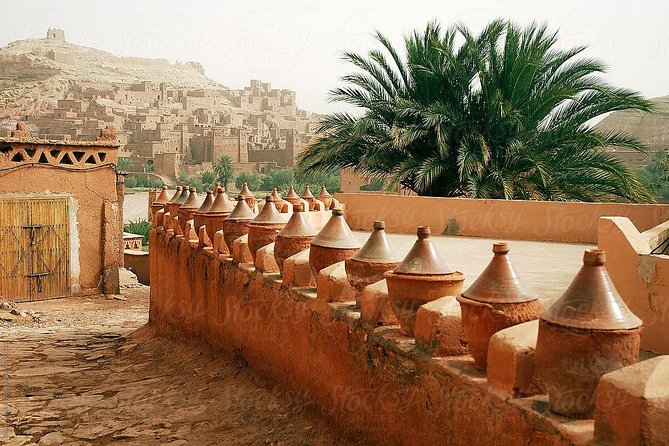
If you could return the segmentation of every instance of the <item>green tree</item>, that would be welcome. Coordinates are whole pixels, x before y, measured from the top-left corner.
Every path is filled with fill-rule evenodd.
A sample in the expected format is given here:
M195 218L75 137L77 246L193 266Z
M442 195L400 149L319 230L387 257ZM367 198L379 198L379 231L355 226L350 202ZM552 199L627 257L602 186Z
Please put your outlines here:
M210 171L204 171L200 173L200 178L204 186L209 189L212 189L216 179L214 172Z
M287 191L289 187L295 183L295 174L293 168L283 168L281 169L272 169L263 179L263 183L262 188L267 191L270 191L274 186L280 191Z
M301 190L304 186L309 185L313 193L317 194L321 186L325 186L327 190L333 193L338 191L340 186L340 178L339 171L311 171L300 169L296 170L295 178L296 184Z
M613 146L644 150L638 140L623 132L599 132L590 125L593 119L611 111L628 110L651 111L651 104L636 92L611 86L602 80L603 63L579 56L586 47L563 50L557 47L557 34L535 23L524 28L510 22L495 20L476 36L464 26L455 26L444 31L434 22L406 37L403 51L393 47L385 36L377 32L375 36L382 49L371 50L366 56L347 52L343 57L359 70L342 78L347 85L333 90L330 98L359 107L360 113L336 113L326 116L319 127L324 136L308 148L299 159L299 166L309 172L338 170L350 166L361 173L384 179L387 185L399 184L421 195L516 199L577 200L605 200L617 197L636 202L652 201L652 197L633 172L606 149Z
M243 171L238 174L235 180L235 185L239 191L244 183L247 183L247 185L251 191L257 191L262 189L263 183L263 179L261 175L257 172L253 171Z
M117 164L117 170L120 171L124 171L128 172L131 167L131 164L130 159L126 158L119 158Z
M638 172L641 182L657 197L667 199L669 198L669 152L659 151L651 156L646 167Z
M234 176L234 166L231 158L227 155L222 155L216 162L214 166L214 171L219 182L219 183L225 187L233 180Z

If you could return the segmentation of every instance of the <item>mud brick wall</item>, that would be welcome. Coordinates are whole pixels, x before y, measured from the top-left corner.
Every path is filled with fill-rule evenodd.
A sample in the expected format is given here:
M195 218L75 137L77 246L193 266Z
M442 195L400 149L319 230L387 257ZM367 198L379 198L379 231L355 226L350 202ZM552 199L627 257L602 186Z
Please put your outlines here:
M257 372L286 391L286 398L315 407L333 420L340 428L382 444L427 445L442 444L465 445L513 444L580 445L593 441L593 420L573 421L548 413L545 396L514 399L492 387L482 372L476 370L470 356L430 358L416 350L414 340L400 334L396 327L371 327L358 323L359 313L348 306L319 299L315 288L286 288L278 274L264 274L256 271L251 264L233 265L231 259L221 259L161 227L152 231L150 236L151 292L150 324L167 335L196 337L244 361Z

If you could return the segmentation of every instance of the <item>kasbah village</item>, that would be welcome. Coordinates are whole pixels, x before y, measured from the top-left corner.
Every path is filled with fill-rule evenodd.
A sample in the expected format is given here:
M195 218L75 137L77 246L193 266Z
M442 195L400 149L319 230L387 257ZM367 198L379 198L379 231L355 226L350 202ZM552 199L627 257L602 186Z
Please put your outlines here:
M298 92L256 79L235 90L206 77L204 64L116 55L70 42L65 29L52 28L1 42L0 68L0 445L83 445L669 445L669 97L648 98L592 77L601 68L559 45L552 27L500 19L480 28L450 27L450 21L411 24L397 42L374 33L373 51L345 55L347 73L332 97L357 111L320 114L300 109Z

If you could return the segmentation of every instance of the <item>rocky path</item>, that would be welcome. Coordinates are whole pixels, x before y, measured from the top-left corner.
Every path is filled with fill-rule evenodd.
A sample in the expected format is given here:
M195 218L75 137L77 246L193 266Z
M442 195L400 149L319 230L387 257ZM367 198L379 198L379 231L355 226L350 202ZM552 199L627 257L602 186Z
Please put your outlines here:
M277 389L269 389L250 372L240 358L226 360L198 342L171 340L157 336L149 327L143 327L147 314L148 292L146 286L126 290L122 300L99 297L61 300L19 305L23 311L37 311L41 318L4 322L0 326L0 369L2 385L2 401L0 407L0 445L100 445L123 444L150 445L303 445L353 444L342 437L322 419Z

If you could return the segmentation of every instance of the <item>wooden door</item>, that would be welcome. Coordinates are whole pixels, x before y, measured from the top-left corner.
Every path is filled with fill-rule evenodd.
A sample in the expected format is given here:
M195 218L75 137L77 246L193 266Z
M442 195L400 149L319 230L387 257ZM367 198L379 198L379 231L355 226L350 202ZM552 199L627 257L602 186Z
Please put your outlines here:
M70 287L69 271L70 257L69 234L69 201L67 197L34 197L0 198L0 299L17 302L39 300L68 296Z

